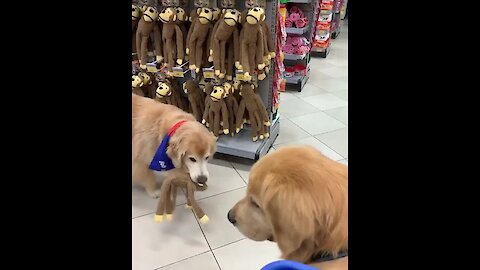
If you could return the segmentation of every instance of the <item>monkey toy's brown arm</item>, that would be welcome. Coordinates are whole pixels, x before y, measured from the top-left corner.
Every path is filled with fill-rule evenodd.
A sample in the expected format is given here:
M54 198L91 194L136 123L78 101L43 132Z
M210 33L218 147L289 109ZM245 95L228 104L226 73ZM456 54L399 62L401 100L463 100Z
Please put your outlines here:
M207 96L205 102L205 108L202 118L202 124L205 124L206 121L207 123L209 112L211 105L212 101L211 103L210 98L211 97Z
M242 98L238 107L237 113L236 116L236 130L237 134L239 132L242 125L243 125L243 121L245 112L246 102L245 104L245 99Z
M262 35L263 30L262 32L259 28L257 32L256 53L256 57L255 62L256 60L255 67L264 63L263 59L264 53L264 38ZM261 69L260 67L259 69ZM259 27L260 29L260 26Z
M187 203L188 201L190 206L191 205L195 214L200 221L204 224L208 222L209 218L199 206L196 201L194 197L194 192L196 188L194 183L192 181L188 181L187 186Z
M235 62L239 62L240 61L239 54L240 49L239 44L239 33L238 28L235 27L235 28L232 34L233 34L233 44L230 44L230 46L233 46L234 52L234 60Z
M206 56L209 56L213 54L214 46L214 39L216 31L217 30L219 25L222 20L220 18L215 24L211 33L209 47L209 54Z
M160 199L159 199L156 211L155 220L157 222L162 222L163 220L163 214L166 212L167 208L167 204L171 206L171 202L166 202L171 199L172 184L173 178L171 178L167 176L164 180L164 181L161 187L160 195ZM169 215L167 210L167 219L169 220L172 218L171 213Z
M229 132L229 124L228 111L225 100L224 100L222 101L221 102L221 110L223 126L223 130L225 134L228 134Z
M161 32L159 27L158 24L154 23L153 31L154 39L155 50L157 58L162 58L162 59L156 59L158 62L159 60L161 61L163 58L162 41Z
M189 104L190 102L190 107L192 111L192 113L195 117L197 121L201 121L202 113L204 113L199 111L199 106L198 102L200 102L202 101L198 101L193 94L189 94L188 96Z
M254 100L256 104L257 110L259 114L260 119L262 124L269 126L270 126L270 124L269 117L268 117L266 109L259 95L258 94L254 94Z
M244 36L248 34L245 30L247 29L243 28L241 33L242 37L240 41L241 59L240 63L243 68L243 71L246 72L251 73L250 68L249 58L248 47L246 42Z
M183 60L185 56L185 50L183 42L184 40L183 33L180 28L176 23L175 25L176 38L177 52L177 58ZM179 64L182 64L180 63L176 62Z

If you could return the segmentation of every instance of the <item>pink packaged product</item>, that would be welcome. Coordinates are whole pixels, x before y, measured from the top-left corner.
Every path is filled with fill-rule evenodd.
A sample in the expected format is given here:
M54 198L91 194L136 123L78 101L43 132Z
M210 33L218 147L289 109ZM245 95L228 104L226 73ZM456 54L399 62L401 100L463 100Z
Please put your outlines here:
M285 25L288 27L304 28L307 25L308 21L303 12L298 6L292 6L287 12L287 16Z
M287 36L286 42L284 46L283 47L283 52L289 54L295 54L302 55L308 53L310 49L309 43L306 37L300 36Z

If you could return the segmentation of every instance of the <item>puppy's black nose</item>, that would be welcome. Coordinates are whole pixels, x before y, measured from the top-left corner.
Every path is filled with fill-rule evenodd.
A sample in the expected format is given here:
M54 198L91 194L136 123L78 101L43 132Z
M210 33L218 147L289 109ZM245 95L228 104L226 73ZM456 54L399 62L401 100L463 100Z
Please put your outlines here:
M236 222L235 218L234 218L231 210L230 210L227 215L227 217L230 223L235 224Z
M201 184L205 184L207 181L208 180L206 176L202 175L198 177L197 178L197 182Z

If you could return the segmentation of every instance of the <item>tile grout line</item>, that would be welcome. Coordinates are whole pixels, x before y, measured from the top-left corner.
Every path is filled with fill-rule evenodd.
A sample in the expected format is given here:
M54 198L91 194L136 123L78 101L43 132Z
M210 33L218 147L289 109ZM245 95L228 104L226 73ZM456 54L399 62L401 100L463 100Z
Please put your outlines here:
M222 245L213 249L212 252L215 250L218 250L219 249L227 246L238 242L246 239L246 237L244 237L238 240L236 240L227 244Z
M220 270L221 270L220 264L219 263L215 255L207 238L199 221L196 217L195 219L197 222L198 226L199 226L202 233L206 241L210 251L214 258L215 262L216 262L219 269ZM191 209L192 213L195 215L193 211L193 209Z
M205 254L212 251L208 250L204 252L202 252L200 253L180 260L169 264L161 266L161 267L153 269L156 270L161 269L172 265L178 263L195 257L200 255Z
M240 177L245 184L248 185L248 184L242 176L231 162L229 162L230 164ZM273 147L273 144L272 145Z

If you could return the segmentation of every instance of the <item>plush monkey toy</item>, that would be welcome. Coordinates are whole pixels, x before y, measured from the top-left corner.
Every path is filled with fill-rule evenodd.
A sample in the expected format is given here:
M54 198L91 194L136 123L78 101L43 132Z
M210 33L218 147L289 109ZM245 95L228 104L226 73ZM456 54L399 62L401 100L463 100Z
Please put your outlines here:
M233 42L229 44L233 49L235 61L238 59L239 43L239 35L237 26L239 19L239 13L232 9L225 9L222 17L216 25L216 29L214 31L212 42L212 47L213 59L215 70L215 75L220 78L224 78L227 71L225 64L227 57L227 51L226 45L230 38L233 38Z
M195 80L191 79L191 80L186 81L183 85L184 92L187 94L191 109L193 114L197 120L197 121L201 122L202 118L202 115L205 109L205 98L202 91L199 86L198 82Z
M181 32L182 30L183 40L183 45L185 49L186 47L186 43L187 35L188 33L186 24L188 20L188 17L184 9L180 7L175 7L177 18L176 22L180 28Z
M139 7L135 5L132 4L132 53L136 53L136 33L139 20L139 19L141 15L141 11Z
M183 38L183 34L179 26L176 21L177 17L176 15L177 13L175 9L168 7L163 10L159 15L159 20L163 23L162 36L164 50L165 63L167 63L169 72L172 72L175 65L175 61L174 57L177 57L176 61L180 66L183 62L184 56Z
M144 94L141 88L143 85L143 81L140 77L136 75L132 75L132 93L133 93L140 96L144 96Z
M153 31L153 41L155 46L156 60L160 62L163 60L162 52L162 48L161 35L160 29L157 23L158 15L158 11L153 7L146 7L142 17L138 24L136 35L136 41L137 55L140 62L140 66L142 69L146 69L147 58L148 54L148 42L150 38L150 35Z
M145 97L154 98L155 98L157 85L155 78L154 80L154 75L151 73L141 72L137 75L142 79L143 85L141 88L143 92Z
M241 68L244 72L244 77L247 81L251 80L251 73L258 67L259 70L262 70L265 66L263 59L264 48L263 47L264 43L264 38L262 35L261 21L265 15L262 12L261 8L256 7L249 10L245 18L245 22L241 31L240 41L241 57Z
M198 219L204 224L210 221L208 217L197 203L194 197L194 191L202 191L206 189L208 185L199 186L192 181L189 174L180 168L171 169L166 176L161 187L160 194L160 198L157 207L156 213L154 218L155 222L159 223L163 221L164 213L166 213L166 220L169 221L174 217L172 216L176 205L177 188L179 187L186 190L187 204L184 206L188 209L193 208L193 210Z
M259 95L254 93L254 85L248 83L240 85L240 93L242 97L236 116L236 132L238 133L243 126L245 119L243 118L245 109L247 110L251 124L252 140L257 142L258 138L262 139L270 137L267 129L271 124L268 117L266 109Z
M223 122L223 133L228 135L229 131L228 112L224 99L225 95L225 89L221 86L214 86L212 91L207 98L207 102L205 108L204 114L203 115L202 124L208 123L207 127L211 127L210 129L213 133L217 138L220 134L220 122Z
M189 56L190 61L189 70L195 70L196 73L199 73L202 65L203 60L202 56L205 48L208 44L207 40L209 32L213 28L211 24L212 17L212 13L211 9L207 8L200 8L198 16L195 20L189 30L187 39L188 45L186 51Z
M223 84L225 91L225 97L224 99L227 107L228 113L228 117L229 127L234 127L235 125L235 119L236 113L238 110L238 103L234 95L234 91L235 91L232 84L228 82L224 82ZM230 135L233 137L235 133L230 131Z
M174 87L170 81L166 80L165 82L160 82L158 85L156 92L156 100L162 103L169 104L173 105L183 110L187 109L185 105L184 99L180 92L176 89Z

